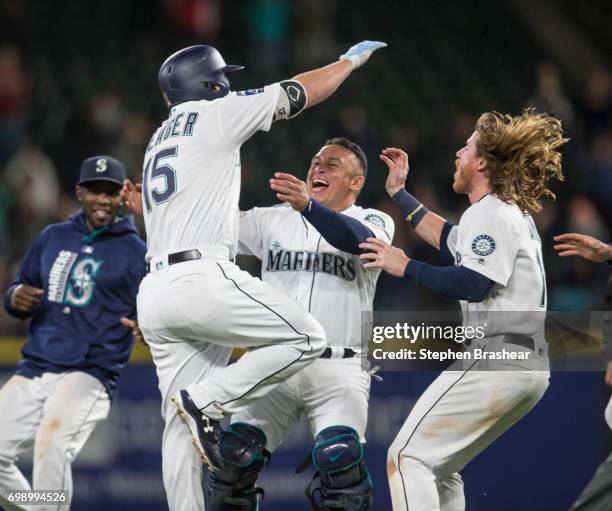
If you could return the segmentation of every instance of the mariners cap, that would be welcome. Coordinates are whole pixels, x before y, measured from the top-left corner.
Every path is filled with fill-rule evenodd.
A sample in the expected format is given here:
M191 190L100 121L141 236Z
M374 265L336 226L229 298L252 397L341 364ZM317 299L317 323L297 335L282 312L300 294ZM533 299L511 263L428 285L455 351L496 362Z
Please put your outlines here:
M84 160L81 166L79 180L77 184L80 185L88 182L99 181L106 181L114 183L121 187L127 176L123 163L116 159L105 155L89 157Z

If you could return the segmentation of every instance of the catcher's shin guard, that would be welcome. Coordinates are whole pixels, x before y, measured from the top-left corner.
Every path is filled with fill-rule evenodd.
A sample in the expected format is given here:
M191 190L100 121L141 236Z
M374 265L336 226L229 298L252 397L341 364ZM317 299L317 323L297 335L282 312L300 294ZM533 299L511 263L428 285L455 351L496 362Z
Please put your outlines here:
M372 488L372 483L363 459L363 448L360 442L358 433L353 429L347 426L333 426L320 431L316 438L312 454L313 461L317 469L315 477L306 490L306 494L314 511L372 511L373 507ZM320 485L313 488L316 478L320 476Z
M233 423L221 434L220 449L223 460L223 468L209 475L207 479L206 502L206 511L259 511L261 501L263 497L263 490L255 486L258 474L270 458L270 454L265 447L267 440L263 431L256 427L245 423Z
M213 473L207 476L206 511L261 511L260 505L263 498L263 490L255 486L254 484L248 487L242 487L238 488L221 480Z

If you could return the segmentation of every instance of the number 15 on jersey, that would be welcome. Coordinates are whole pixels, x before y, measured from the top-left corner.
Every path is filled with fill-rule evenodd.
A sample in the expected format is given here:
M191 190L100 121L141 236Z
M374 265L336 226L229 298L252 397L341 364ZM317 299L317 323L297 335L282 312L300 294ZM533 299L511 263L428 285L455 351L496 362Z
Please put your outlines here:
M161 150L149 159L145 165L143 177L143 198L145 206L147 212L151 212L153 205L159 205L168 201L176 191L176 170L168 163L168 159L176 157L178 153L178 148L174 146Z

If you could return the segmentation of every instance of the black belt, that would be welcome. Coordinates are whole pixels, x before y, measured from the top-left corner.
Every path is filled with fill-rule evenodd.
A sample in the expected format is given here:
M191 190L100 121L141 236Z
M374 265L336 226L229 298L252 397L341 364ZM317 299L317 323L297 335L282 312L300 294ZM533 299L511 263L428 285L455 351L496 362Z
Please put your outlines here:
M187 261L201 259L202 255L198 249L192 249L188 250L169 254L167 259L168 265L171 265ZM146 263L146 268L147 274L150 270L150 263Z
M515 334L505 334L502 342L512 344L518 345L524 347L533 351L535 351L535 340L531 337L525 335Z
M512 344L521 346L535 352L535 340L531 337L525 335L517 334L504 334L502 342L505 343ZM472 340L468 339L463 344L469 347L472 343Z
M344 359L348 358L352 358L356 356L357 352L349 348L344 348L343 354L342 358ZM320 356L319 358L328 359L330 359L332 355L332 348L328 347L327 347Z

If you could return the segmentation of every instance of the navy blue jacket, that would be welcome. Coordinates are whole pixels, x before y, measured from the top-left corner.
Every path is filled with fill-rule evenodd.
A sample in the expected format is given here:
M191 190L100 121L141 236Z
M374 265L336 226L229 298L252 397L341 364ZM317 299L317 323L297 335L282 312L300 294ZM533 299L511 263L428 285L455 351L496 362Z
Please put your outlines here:
M133 343L130 329L120 323L121 316L135 318L138 287L145 274L145 245L130 219L121 217L113 225L93 231L88 231L84 213L80 211L72 216L68 222L49 225L36 238L23 259L16 278L5 293L4 306L9 314L24 319L32 315L27 340L22 349L23 358L19 363L17 374L29 377L39 376L44 372L84 371L99 379L104 385L112 399L119 374L127 362ZM10 307L10 296L15 287L21 284L42 288L44 292L40 305L32 314L21 313Z

